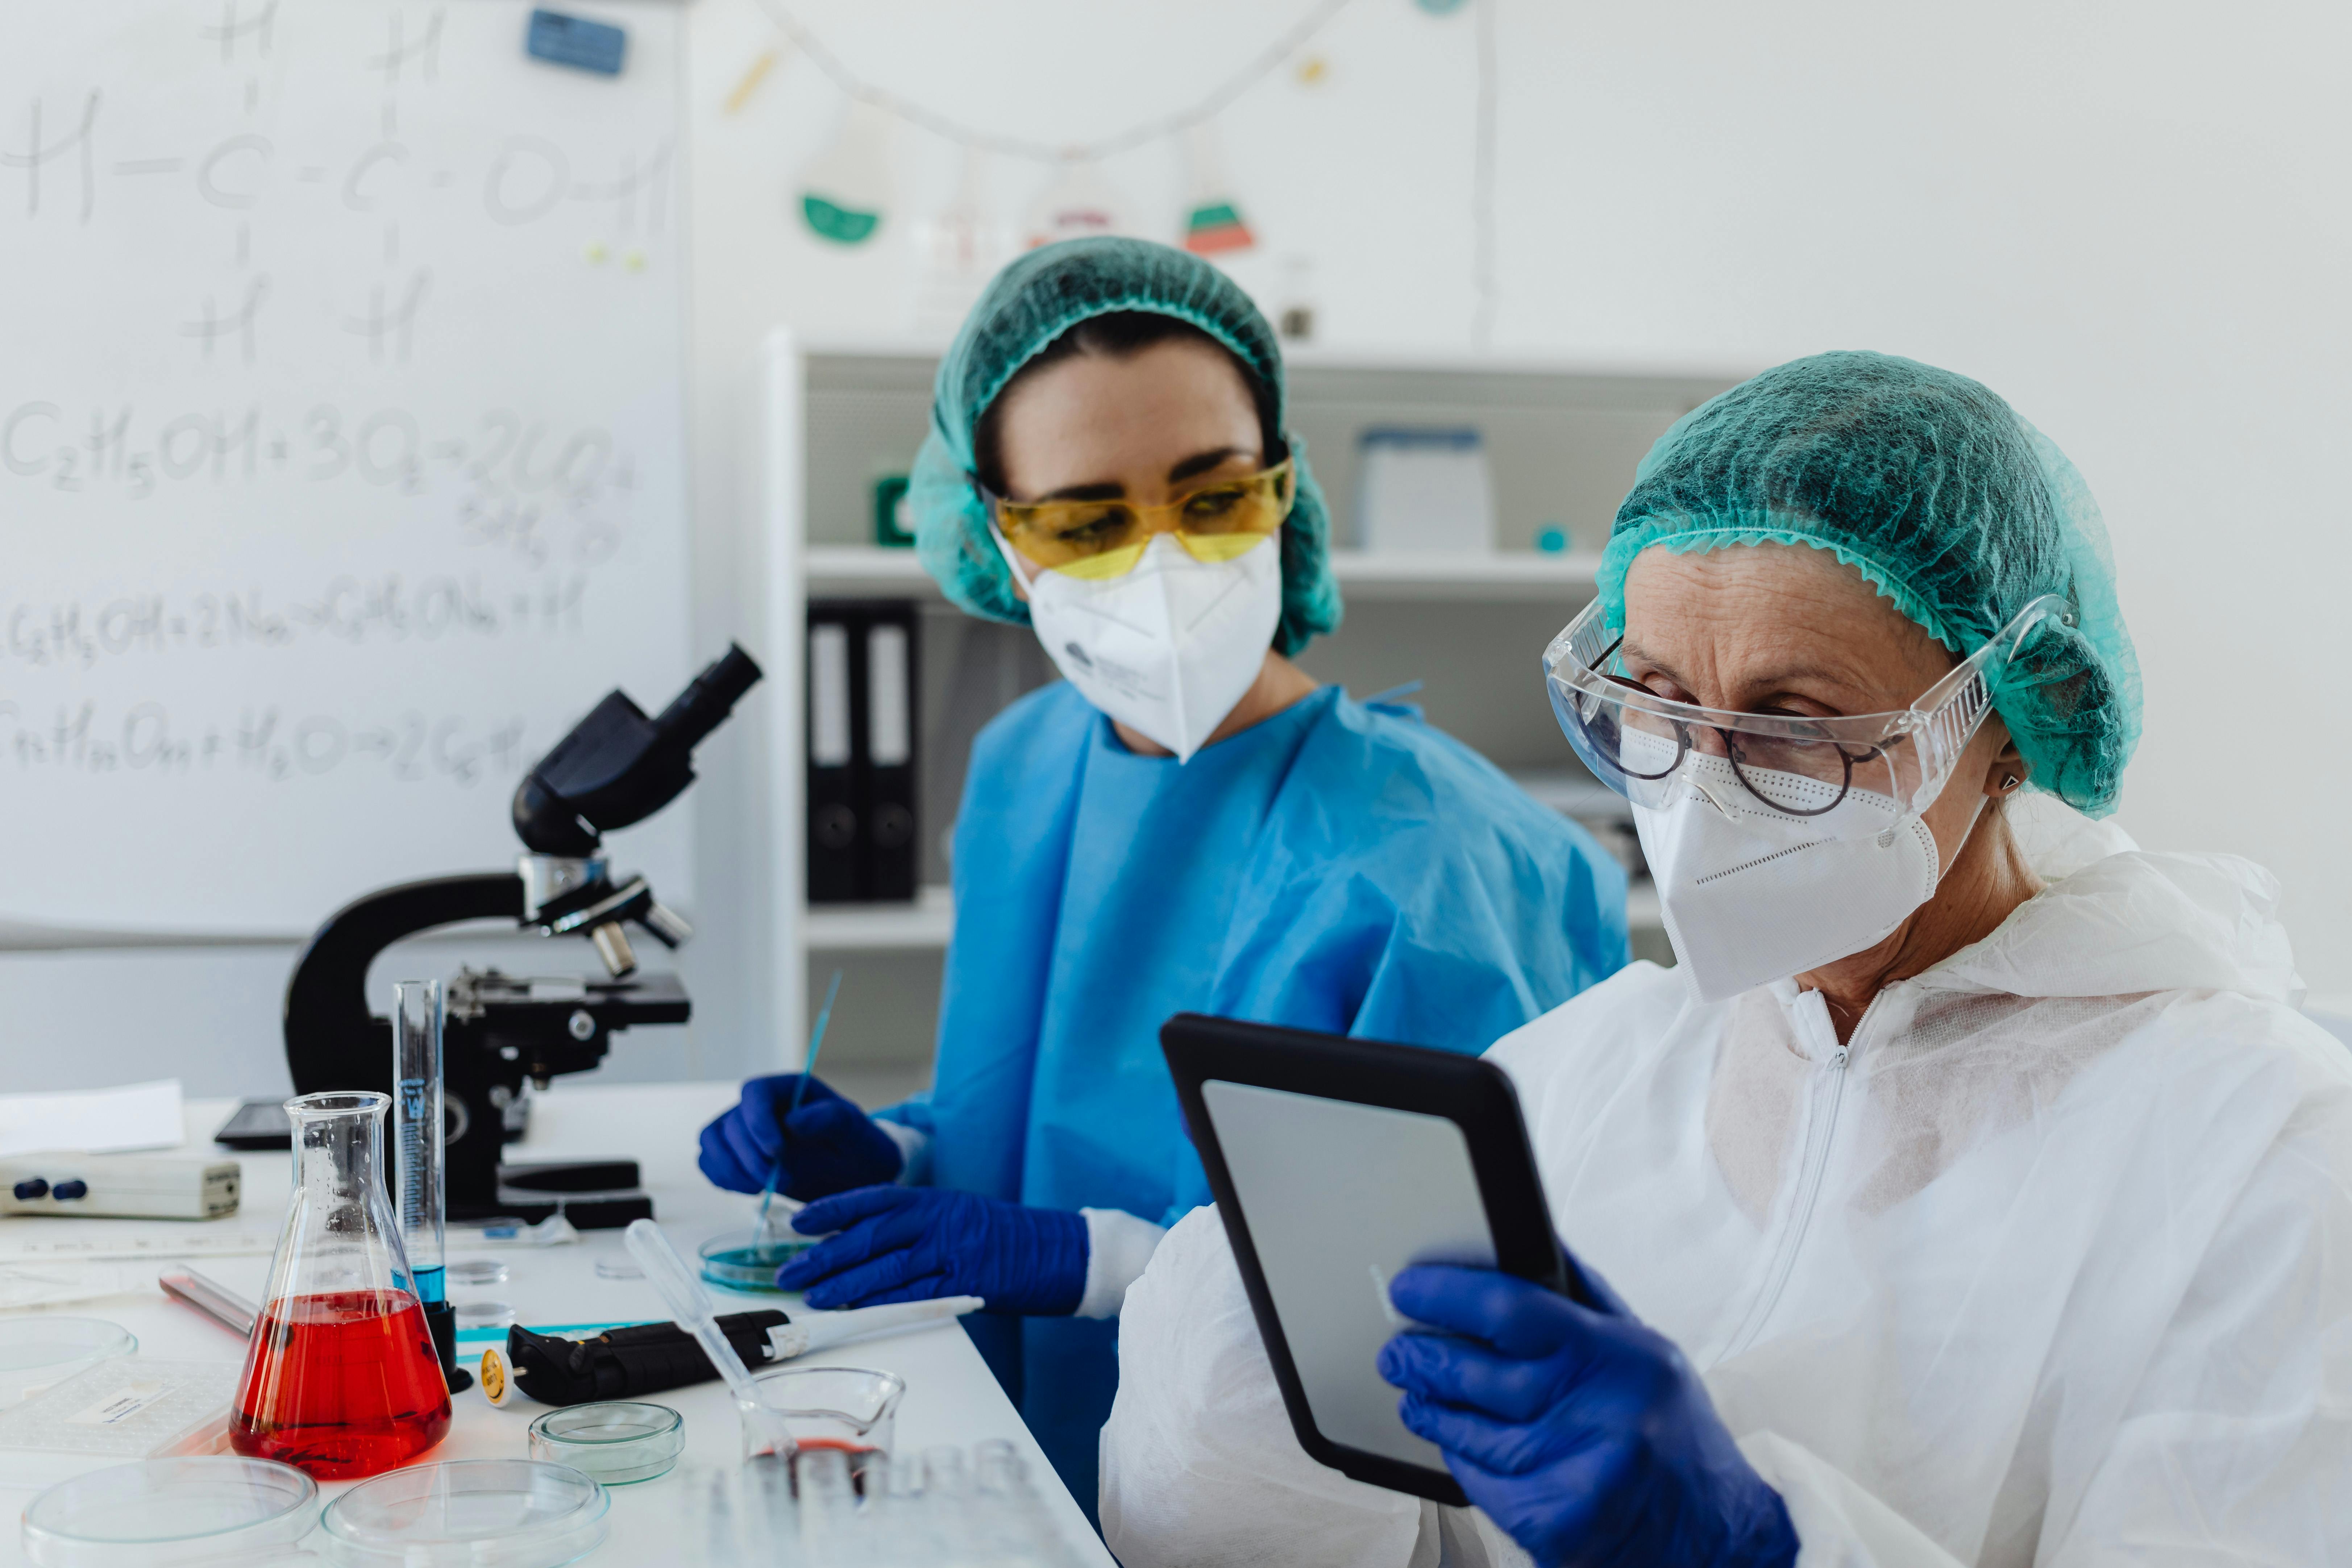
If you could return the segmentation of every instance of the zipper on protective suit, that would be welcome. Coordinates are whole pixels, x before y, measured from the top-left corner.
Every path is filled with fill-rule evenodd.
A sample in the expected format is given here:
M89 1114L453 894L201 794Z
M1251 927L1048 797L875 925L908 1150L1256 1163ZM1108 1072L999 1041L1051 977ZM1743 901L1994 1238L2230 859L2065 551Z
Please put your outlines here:
M1762 1294L1717 1361L1727 1361L1750 1349L1769 1321L1787 1286L1805 1240L1825 1176L1847 1083L1849 1063L1868 1032L1872 1017L1885 994L1883 990L1868 1005L1849 1043L1836 1046L1822 1064L1815 1088L1815 1113L1809 1117L1800 1171L1800 1183L1784 1236L1773 1259Z

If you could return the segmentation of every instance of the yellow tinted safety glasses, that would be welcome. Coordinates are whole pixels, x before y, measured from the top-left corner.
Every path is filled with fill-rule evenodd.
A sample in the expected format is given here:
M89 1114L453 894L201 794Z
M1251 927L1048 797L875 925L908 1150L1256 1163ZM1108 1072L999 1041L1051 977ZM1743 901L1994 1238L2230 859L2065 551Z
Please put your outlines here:
M1122 500L1010 501L982 489L997 528L1013 549L1036 566L1085 579L1113 579L1135 569L1155 533L1171 533L1192 558L1205 563L1231 561L1277 531L1296 500L1294 464L1287 459L1271 468L1239 479L1210 482L1164 504L1142 505Z

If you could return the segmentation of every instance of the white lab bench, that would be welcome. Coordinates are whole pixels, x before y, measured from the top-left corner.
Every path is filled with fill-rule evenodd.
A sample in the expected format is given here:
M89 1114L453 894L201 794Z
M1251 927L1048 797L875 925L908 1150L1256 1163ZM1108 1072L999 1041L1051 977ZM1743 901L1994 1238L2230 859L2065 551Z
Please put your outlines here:
M631 1156L638 1160L659 1221L688 1257L707 1237L749 1226L757 1200L713 1189L695 1168L696 1131L734 1100L733 1083L558 1087L536 1098L529 1138L513 1148L518 1158ZM871 1366L897 1373L908 1385L896 1424L898 1451L1005 1437L1021 1448L1051 1510L1083 1561L1116 1566L960 1326L948 1324L817 1352L797 1364ZM510 1303L525 1325L663 1320L669 1316L646 1281L599 1278L596 1259L626 1256L618 1231L594 1231L574 1246L451 1249L449 1257L495 1256L509 1263L509 1278L501 1287L453 1287L452 1297L488 1296ZM289 1189L289 1156L274 1152L243 1154L245 1182L239 1215L207 1224L36 1217L0 1219L0 1258L33 1241L121 1241L205 1234L252 1239L249 1256L189 1257L192 1266L252 1300L260 1298ZM152 1289L46 1310L115 1321L139 1337L141 1353L166 1359L241 1361L244 1345L234 1335ZM527 1456L526 1426L547 1408L522 1398L496 1409L474 1388L454 1396L455 1421L447 1439L418 1461ZM610 1540L587 1561L612 1568L667 1562L662 1535L668 1506L665 1479L612 1489ZM736 1417L723 1385L715 1382L647 1396L678 1410L686 1419L686 1462L735 1463L740 1450ZM22 1563L20 1514L39 1488L8 1473L9 1454L0 1455L0 1566ZM229 1100L188 1102L189 1153L214 1153L210 1134L234 1110ZM721 1311L797 1305L797 1298L720 1292ZM350 1483L321 1485L329 1501Z

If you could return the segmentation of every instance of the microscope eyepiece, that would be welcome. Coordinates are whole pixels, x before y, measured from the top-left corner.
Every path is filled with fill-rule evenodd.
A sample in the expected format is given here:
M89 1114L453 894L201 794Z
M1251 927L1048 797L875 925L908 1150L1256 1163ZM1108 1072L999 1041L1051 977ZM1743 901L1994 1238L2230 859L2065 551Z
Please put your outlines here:
M512 806L514 826L524 846L536 853L577 858L594 853L604 833L636 823L666 806L692 783L691 750L723 721L738 700L762 678L758 665L737 645L702 671L660 715L651 720L623 691L614 690L542 758L517 789Z
M739 647L731 644L727 653L704 669L653 722L664 740L688 748L697 744L728 717L735 704L763 677L759 666Z

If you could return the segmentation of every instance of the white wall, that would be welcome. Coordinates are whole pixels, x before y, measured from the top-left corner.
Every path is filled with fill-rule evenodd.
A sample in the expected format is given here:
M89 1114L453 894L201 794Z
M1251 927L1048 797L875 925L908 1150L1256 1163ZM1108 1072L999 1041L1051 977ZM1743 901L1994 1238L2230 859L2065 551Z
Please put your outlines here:
M2352 446L2352 216L2342 178L2352 139L2352 8L2312 3L2226 6L2007 0L1966 6L1700 0L1633 6L1497 0L1500 289L1493 347L1503 354L1692 368L1759 367L1827 347L1875 347L1963 370L2006 395L2074 457L2105 507L2147 684L2147 734L2127 780L2122 818L2150 847L2241 852L2278 872L2313 1001L2352 1012L2352 837L2336 796L2352 745L2320 698L2352 657L2344 595L2352 569L2343 456ZM1307 257L1325 342L1348 348L1468 352L1476 20L1429 16L1405 0L1355 0L1308 47L1329 65L1320 86L1276 72L1220 120L1228 168L1263 246L1234 268L1264 299L1284 290L1283 257ZM919 130L899 135L900 206L870 246L848 252L813 238L786 211L793 172L831 139L844 101L805 58L780 68L736 117L717 107L772 32L754 0L698 0L694 15L701 491L706 563L735 559L721 520L751 517L738 433L750 342L770 320L850 336L907 331L916 290L909 223L945 203L960 163L952 147ZM1177 0L786 0L855 72L936 110L1003 133L1082 140L1186 104L1307 6ZM1180 149L1166 143L1112 161L1108 172L1153 233L1171 236L1185 192ZM1003 216L1016 220L1045 173L1000 159L992 171Z
M2231 5L1994 0L1971 5L1664 3L1636 6L1496 0L1498 353L1591 363L1740 369L1839 345L1900 352L1980 376L2071 453L2106 507L2147 682L2147 735L2126 784L2123 820L2150 846L2242 852L2277 870L2313 1000L2352 1013L2352 837L2336 795L2352 749L2327 698L2352 653L2342 587L2352 575L2341 454L2352 447L2352 221L2342 174L2352 135L2352 9L2313 3ZM832 139L845 101L806 58L788 57L735 115L723 101L775 31L755 0L691 0L696 651L761 636L755 344L775 321L831 336L901 336L916 322L915 223L946 203L961 164L953 147L919 130L898 134L897 197L876 241L846 251L812 237L788 205L795 170ZM1232 181L1263 244L1233 270L1270 302L1303 260L1326 343L1361 351L1471 352L1476 16L1429 16L1406 0L1353 0L1308 47L1328 68L1316 86L1280 69L1238 99L1219 121ZM970 124L1053 142L1092 138L1188 104L1307 10L1307 0L782 0L863 77ZM208 1019L193 1081L259 1092L277 1066L274 1003L287 952L0 958L5 1077L48 1070L16 1043L70 1041L128 1069L184 1055L187 1018ZM622 1073L729 1072L768 1061L760 720L750 709L712 748L695 795L700 937L685 964L700 1011L689 1053L649 1044L617 1062ZM1166 142L1111 160L1107 171L1146 231L1171 237L1187 191L1181 148ZM1047 171L1002 159L990 167L996 207L1015 224ZM107 999L99 1038L73 1031L96 994Z

